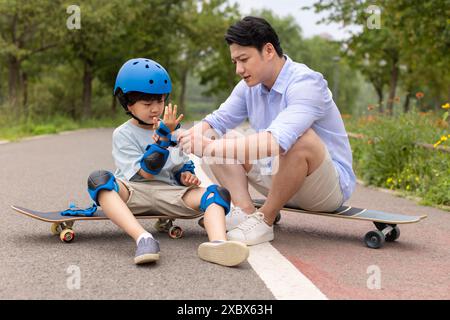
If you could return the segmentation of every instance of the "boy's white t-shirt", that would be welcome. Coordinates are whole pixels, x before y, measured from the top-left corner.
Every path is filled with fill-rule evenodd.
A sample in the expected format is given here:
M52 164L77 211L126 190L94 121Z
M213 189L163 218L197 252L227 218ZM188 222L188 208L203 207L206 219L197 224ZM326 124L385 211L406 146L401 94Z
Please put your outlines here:
M145 152L148 145L154 143L152 137L155 131L141 128L133 124L130 119L114 130L112 140L112 155L116 166L115 177L121 179L131 181L136 181L145 180L137 173L141 168L140 162ZM178 147L168 147L170 154L168 160L159 174L154 176L154 180L162 181L170 184L179 185L174 175L182 166L190 160L188 156Z

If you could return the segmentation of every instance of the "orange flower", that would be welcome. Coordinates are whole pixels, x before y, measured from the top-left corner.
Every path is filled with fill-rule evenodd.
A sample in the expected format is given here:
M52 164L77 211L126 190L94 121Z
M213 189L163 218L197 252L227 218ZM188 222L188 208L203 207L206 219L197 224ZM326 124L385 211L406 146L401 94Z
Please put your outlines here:
M422 99L424 97L424 93L422 92L417 92L416 95L417 100L418 99Z

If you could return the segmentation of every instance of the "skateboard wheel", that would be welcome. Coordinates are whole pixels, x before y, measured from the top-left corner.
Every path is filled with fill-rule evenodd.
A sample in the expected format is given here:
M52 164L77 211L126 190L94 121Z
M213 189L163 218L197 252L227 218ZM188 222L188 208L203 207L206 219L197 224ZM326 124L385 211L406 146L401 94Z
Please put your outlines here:
M274 223L275 225L278 224L281 219L281 213L279 212L276 217Z
M75 236L75 234L73 230L69 229L64 229L60 234L60 238L63 242L68 243L69 243L74 240Z
M57 223L53 223L51 226L51 233L54 235L58 235L60 234L62 230L60 226L61 225Z
M154 227L158 232L167 232L169 231L171 226L172 226L172 221L168 219L159 219L155 222Z
M204 218L203 217L198 220L198 225L203 228L205 228L204 223Z
M396 240L400 237L400 230L398 226L395 226L392 231L388 233L385 237L385 240L389 242L392 242Z
M371 231L366 234L364 240L366 244L369 248L377 249L382 247L385 241L385 237L383 233L381 231L377 230L373 231Z
M170 226L169 233L168 231L170 237L174 239L176 239L181 238L183 234L183 230L180 227L176 226L172 226L171 228Z

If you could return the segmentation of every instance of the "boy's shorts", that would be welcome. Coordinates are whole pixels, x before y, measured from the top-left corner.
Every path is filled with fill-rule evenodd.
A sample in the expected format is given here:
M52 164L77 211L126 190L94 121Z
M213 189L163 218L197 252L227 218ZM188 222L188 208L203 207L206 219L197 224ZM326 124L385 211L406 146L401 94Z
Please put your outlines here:
M131 212L135 215L146 213L157 215L162 215L171 217L194 218L202 216L203 212L192 209L186 205L182 198L187 191L198 186L189 186L191 187L171 185L160 181L154 181L132 182L120 179L117 179L126 186L130 194L127 203L126 203Z
M344 197L340 187L339 175L335 167L328 150L326 150L325 158L321 165L310 175L306 177L301 187L287 203L286 205L300 208L306 210L316 211L333 212L343 204ZM267 196L272 183L272 175L267 175L261 174L261 166L257 164L252 166L251 170L247 174L249 183L259 192ZM292 168L292 174L295 174L295 168Z

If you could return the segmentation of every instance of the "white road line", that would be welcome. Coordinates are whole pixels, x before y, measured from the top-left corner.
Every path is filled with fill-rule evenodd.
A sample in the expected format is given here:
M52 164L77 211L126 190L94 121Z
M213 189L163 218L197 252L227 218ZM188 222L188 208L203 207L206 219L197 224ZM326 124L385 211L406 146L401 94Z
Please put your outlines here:
M248 261L252 267L268 288L277 300L326 300L327 298L324 294L285 257L269 243L265 243L259 245L250 247L250 255ZM196 174L202 182L201 186L206 187L213 183L201 168L199 158L195 156L190 157L194 163Z
M277 250L269 243L264 243L259 245L250 247L250 255L248 261L257 274L263 281L267 287L278 300L327 300L326 296L305 276L288 260Z

